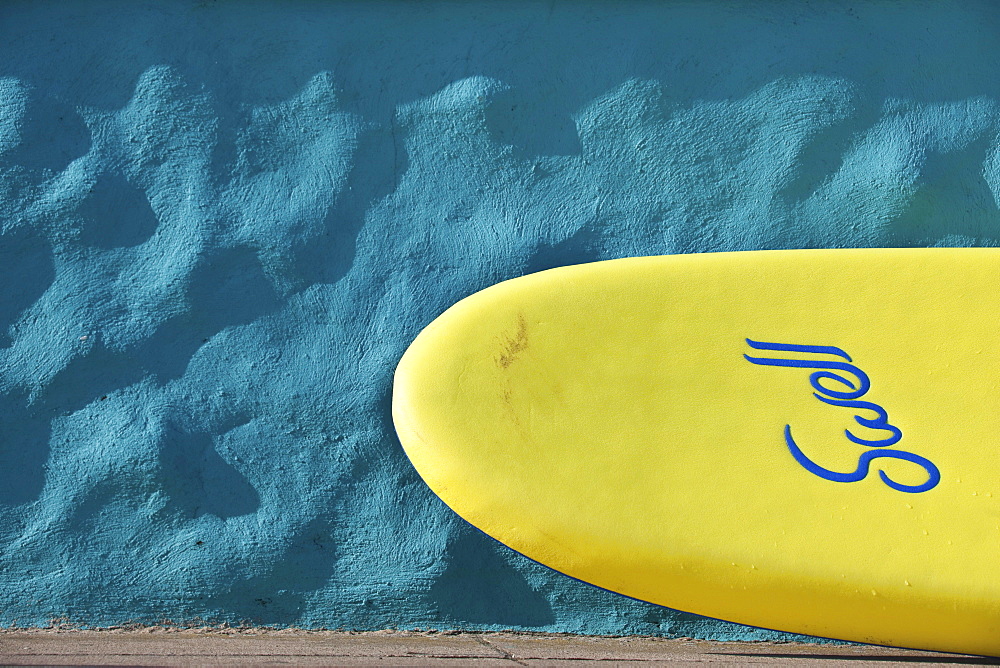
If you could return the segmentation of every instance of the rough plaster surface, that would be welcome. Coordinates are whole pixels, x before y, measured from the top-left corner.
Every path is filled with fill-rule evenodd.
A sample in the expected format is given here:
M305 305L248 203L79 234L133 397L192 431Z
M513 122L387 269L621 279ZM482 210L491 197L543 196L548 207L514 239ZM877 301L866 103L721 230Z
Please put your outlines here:
M592 633L648 633L734 640L781 637L624 599L555 574L499 546L465 525L426 489L409 465L393 433L388 403L394 364L419 329L456 300L497 281L558 265L633 255L770 248L996 244L1000 236L1000 9L990 2L876 3L543 3L131 2L7 2L0 5L0 462L0 624L38 625L57 617L90 626L165 619L352 628L501 628Z

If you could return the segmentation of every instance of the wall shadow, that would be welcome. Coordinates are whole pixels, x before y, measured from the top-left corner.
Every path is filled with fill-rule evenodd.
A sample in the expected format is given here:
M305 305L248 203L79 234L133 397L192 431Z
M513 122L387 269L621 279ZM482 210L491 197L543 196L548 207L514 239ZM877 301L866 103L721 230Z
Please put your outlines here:
M36 230L26 227L19 227L0 235L0 274L4 279L4 284L0 292L0 349L12 345L11 330L27 309L39 299L54 281L55 271L52 250L47 239Z
M550 605L545 596L534 590L526 579L498 553L510 550L487 536L463 523L456 525L449 540L446 556L447 565L430 587L429 594L442 617L456 624L472 624L508 627L538 627L550 625L555 621Z
M152 335L137 344L125 353L144 370L155 375L161 384L181 376L198 350L214 336L228 328L248 324L279 309L283 303L263 269L255 251L246 247L212 249L199 258L197 265L187 278L186 297L188 309L161 324Z
M3 156L3 162L18 166L26 172L32 182L41 182L61 172L74 160L88 153L91 143L91 134L74 106L64 98L51 95L45 80L28 84L27 104L16 145ZM3 69L0 65L0 77Z
M216 593L212 594L206 601L208 609L223 610L225 619L233 619L254 625L284 625L300 618L305 611L307 595L327 584L335 569L338 555L334 534L335 522L328 514L316 518L296 529L291 539L283 550L271 560L271 564L246 578L234 577Z
M15 505L27 503L37 499L43 488L45 480L45 467L50 451L50 427L51 415L28 405L26 394L10 393L3 397L4 408L0 413L0 504Z
M504 3L390 2L317 4L306 0L250 3L240 10L225 3L167 2L144 6L121 0L85 6L66 0L41 5L25 2L8 4L0 28L1 76L12 76L78 104L114 110L127 104L139 75L153 66L170 65L187 80L206 87L225 107L256 106L292 98L318 72L332 70L347 107L383 124L398 105L424 97L459 79L480 74L506 82L512 90L507 113L524 114L507 128L523 136L515 143L530 151L574 153L570 118L581 106L632 78L663 81L677 103L740 98L778 78L808 74L875 83L873 95L929 102L998 94L1000 54L991 44L1000 22L990 3L921 5L920 10L882 2L859 6L791 6L777 0L746 5L725 0L707 3L604 2L595 0L565 5L519 0ZM63 162L51 154L34 158L49 165ZM49 35L45 47L34 36ZM859 36L847 45L843 35ZM80 85L97 78L102 85Z
M109 172L100 175L86 197L77 210L77 215L82 217L81 241L85 244L105 249L137 246L148 240L156 230L158 221L143 190L132 185L119 172Z
M602 234L593 227L585 226L558 242L551 244L541 244L536 247L528 258L524 267L524 274L533 273L553 268L596 261L602 258Z
M1000 210L997 206L995 197L983 175L983 167L987 154L996 140L995 136L986 134L964 146L945 151L929 151L916 184L917 189L909 201L909 206L890 224L889 235L891 245L908 246L927 245L942 237L954 236L974 240L977 244L996 245L1000 242Z
M408 165L407 153L397 145L392 124L388 127L364 130L359 137L357 148L353 153L354 161L346 182L339 194L335 206L331 207L324 220L321 234L302 241L302 245L294 249L297 266L307 284L335 282L345 275L354 261L358 236L371 206L395 191Z
M164 430L160 446L160 462L159 483L170 499L170 506L186 518L194 518L204 514L213 514L223 519L255 512L260 508L260 496L250 482L219 454L216 445L216 436L208 433L195 432L173 425Z

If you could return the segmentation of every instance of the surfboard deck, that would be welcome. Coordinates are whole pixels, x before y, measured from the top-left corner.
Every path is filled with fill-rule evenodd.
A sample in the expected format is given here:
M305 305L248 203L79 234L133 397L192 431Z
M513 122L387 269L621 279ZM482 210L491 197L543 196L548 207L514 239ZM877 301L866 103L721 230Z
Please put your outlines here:
M413 465L433 491L461 516L503 544L564 574L630 597L715 618L809 635L921 649L1000 655L1000 249L881 249L769 251L632 258L553 269L501 283L456 303L418 335L394 374L393 415L399 438Z

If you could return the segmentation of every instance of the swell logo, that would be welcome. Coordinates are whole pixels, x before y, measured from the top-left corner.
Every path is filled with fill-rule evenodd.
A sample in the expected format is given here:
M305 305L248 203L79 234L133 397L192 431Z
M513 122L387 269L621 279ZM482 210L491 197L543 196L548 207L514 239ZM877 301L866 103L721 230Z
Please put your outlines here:
M873 432L865 436L881 436L881 438L865 438L845 429L847 439L856 444L872 448L861 454L855 471L846 473L837 472L820 466L806 456L793 438L790 425L785 426L784 435L787 446L796 461L808 471L824 479L836 482L855 482L866 478L872 461L879 458L898 459L919 465L926 471L929 480L919 485L906 485L893 480L882 470L878 470L882 481L891 488L902 492L917 493L928 491L939 483L941 477L938 468L928 459L907 451L888 448L899 442L903 435L899 428L889 423L887 411L875 403L859 400L870 390L870 378L855 364L847 353L837 347L787 344L762 342L745 339L754 350L800 353L811 355L831 355L847 361L834 361L822 359L792 359L744 356L750 362L758 365L817 369L809 377L816 398L829 405L870 412L874 417L855 414L855 422Z

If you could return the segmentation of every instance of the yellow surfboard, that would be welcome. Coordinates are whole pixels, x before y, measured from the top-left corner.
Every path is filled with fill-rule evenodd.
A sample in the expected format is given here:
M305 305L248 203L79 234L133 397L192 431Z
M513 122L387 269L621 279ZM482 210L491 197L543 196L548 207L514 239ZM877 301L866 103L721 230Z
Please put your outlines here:
M770 251L634 258L554 269L497 284L454 305L425 329L406 352L396 371L392 411L400 439L414 466L433 491L463 518L511 548L566 575L637 599L743 624L845 640L934 650L1000 655L1000 250L989 248Z

